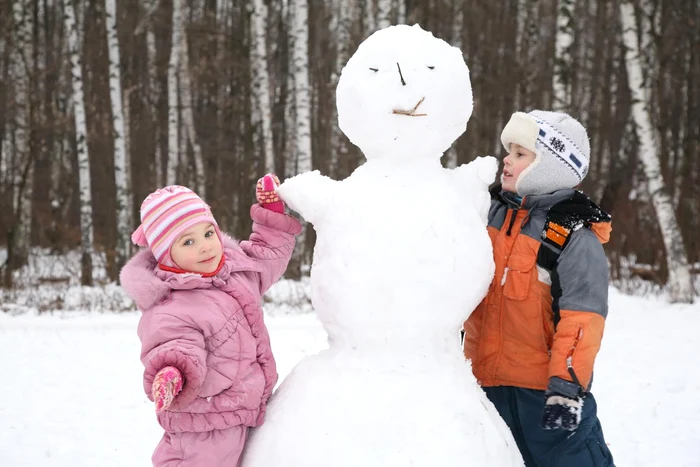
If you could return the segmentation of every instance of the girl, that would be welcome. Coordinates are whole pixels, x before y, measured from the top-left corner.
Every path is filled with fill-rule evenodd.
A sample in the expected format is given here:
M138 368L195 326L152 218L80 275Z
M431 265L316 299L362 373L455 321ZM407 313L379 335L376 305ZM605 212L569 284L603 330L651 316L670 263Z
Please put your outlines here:
M492 190L493 198L488 217L488 230L493 244L496 272L487 296L465 323L464 353L471 360L475 376L510 428L528 467L613 467L613 462L596 413L596 401L590 392L595 358L600 347L607 314L608 271L606 258L601 244L609 239L611 218L581 192L573 190L587 174L591 148L585 128L571 116L560 112L534 111L529 113L515 112L502 132L501 140L508 154L505 158L500 186Z
M141 360L145 367L143 384L146 394L154 402L158 420L165 432L152 457L154 467L237 467L249 428L262 424L267 401L277 380L276 368L260 303L262 295L285 271L301 227L297 220L284 214L284 206L273 190L280 182L272 175L267 175L258 182L256 193L258 204L252 206L253 232L248 241L238 243L221 232L208 206L192 190L179 186L168 186L149 195L141 206L141 224L131 237L135 244L145 247L125 265L120 276L122 285L143 313L137 329L142 345Z

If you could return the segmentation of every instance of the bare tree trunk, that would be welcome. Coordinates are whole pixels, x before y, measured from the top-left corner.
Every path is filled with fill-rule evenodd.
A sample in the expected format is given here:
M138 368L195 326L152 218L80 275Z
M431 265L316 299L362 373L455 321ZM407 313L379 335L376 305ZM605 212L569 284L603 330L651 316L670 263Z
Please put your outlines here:
M452 19L451 44L462 51L462 35L464 27L464 0L456 0L450 2L452 5ZM457 140L455 141L446 153L446 159L445 164L447 168L456 168L458 164Z
M252 124L255 129L260 123L260 138L264 154L265 173L275 172L275 163L272 133L272 113L268 67L267 48L267 34L268 10L263 0L254 0L252 4L251 27L251 72L253 107L256 111Z
M394 8L396 12L397 24L406 24L406 4L405 0L396 0L395 3Z
M295 84L293 70L293 62L290 58L286 72L286 88L284 112L285 130L285 145L284 149L285 155L285 178L289 178L294 176L299 173L297 169L296 114L295 99L294 101ZM287 3L283 14L286 19L287 29L287 39L288 45L287 56L291 58L294 49L295 41L293 30L295 12L293 6L289 3Z
M71 0L65 0L65 28L67 28L73 90L73 102L76 132L80 195L80 221L81 239L82 269L81 284L90 286L93 282L92 274L93 260L93 236L91 180L90 175L90 165L87 141L87 129L81 60L79 55L78 28L75 18L75 11Z
M14 219L13 240L14 248L12 252L8 251L8 269L15 269L26 262L31 244L32 201L33 189L33 170L34 166L30 147L31 141L31 81L33 58L32 36L33 32L33 9L30 0L16 0L13 6L14 34L15 40L10 71L14 87L14 124L15 128L13 162L10 166L14 175L13 186L13 203Z
M662 176L658 154L657 139L648 108L649 102L645 93L634 5L624 0L620 5L620 16L623 29L623 40L627 49L625 59L628 75L629 85L633 100L631 111L637 127L637 133L640 145L640 158L648 184L648 188L657 217L665 246L669 277L668 282L670 301L675 302L692 303L694 295L690 270L683 240L673 207L672 201L669 196Z
M291 32L294 42L292 53L292 73L294 77L294 91L296 115L296 167L297 173L303 173L312 170L311 143L311 90L309 84L309 64L308 41L309 34L308 15L308 5L307 0L293 0L292 4L293 12L293 28ZM305 224L298 240L298 246L295 250L290 266L290 274L298 277L301 273L301 267L305 258L306 248L306 241L308 226Z
M179 160L179 170L178 179L182 185L190 187L196 191L195 180L196 178L190 166L189 154L188 137L183 116L181 110L179 117L179 142L178 146Z
M126 190L128 194L127 200L128 204L127 208L128 226L129 231L133 230L134 218L134 214L139 212L134 208L133 191L134 186L133 181L132 164L131 131L131 93L139 88L134 86L124 91L124 122L125 162L125 166L128 172ZM130 245L130 252L133 253L133 247L129 238L127 241Z
M567 110L570 105L570 79L572 59L571 48L574 39L573 16L573 0L558 0L557 19L557 27L555 39L555 66L553 83L554 103L554 110Z
M336 41L336 58L334 70L331 76L331 89L334 94L337 87L341 72L349 58L350 54L349 45L350 47L352 20L352 13L355 7L355 0L339 0L336 4L336 9L333 13L337 18ZM337 107L334 102L332 106L331 150L330 157L330 173L340 179L340 161L345 160L348 156L348 149L338 123L338 118ZM343 177L348 174L342 174Z
M672 171L675 175L674 179L673 200L674 207L677 209L680 203L683 184L684 173L689 165L685 142L688 137L688 129L681 121L679 131L677 136L678 144L678 149L674 161ZM689 80L683 80L685 81L681 87L679 95L682 102L687 106L690 101L689 97L691 93ZM686 52L686 56L682 58L683 62L683 71L685 75L691 74L691 60L690 53Z
M11 142L12 138L12 131L10 123L5 123L4 132L0 154L0 187L2 187L3 191L10 191L13 183L10 179L11 171L14 156L13 153L14 149Z
M392 0L377 0L377 29L382 29L387 27L391 25Z
M126 130L122 97L119 43L118 37L116 0L105 0L106 28L109 57L109 79L113 126L114 150L114 176L116 192L117 217L116 221L117 231L116 262L118 271L124 265L131 253L131 245L130 236L133 229L131 221L132 200L129 188L131 175L131 171L126 145Z
M374 9L374 0L364 0L364 29L366 37L372 34L377 29L376 25Z
M160 88L157 65L157 51L155 30L150 20L146 25L147 61L148 59L148 99L151 109L151 118L154 131L154 168L156 183L157 186L162 186L164 182L163 173L163 159L162 148L160 142L161 128L158 110L158 106L160 95ZM159 0L146 0L145 5L148 12L154 11L158 5Z
M73 171L70 131L66 131L66 123L61 123L59 127L62 131L54 138L53 151L51 161L51 186L49 192L49 199L52 210L52 230L56 236L61 220L66 219L68 210L71 203L73 191L71 183L66 183L70 175ZM71 118L71 95L72 83L70 74L71 70L71 63L64 59L58 59L58 77L56 86L55 103L56 108L54 113L62 122ZM60 44L59 51L66 53L68 35L56 27L57 32L53 40ZM62 10L56 14L56 19L61 20L64 14Z
M292 56L293 64L292 72L294 76L295 90L294 94L296 111L296 131L297 137L296 141L297 173L303 173L312 169L310 124L311 120L311 90L309 84L308 23L308 7L307 0L293 0L294 10L294 26L293 30L294 44Z
M182 24L182 5L184 0L173 0L172 27L172 41L168 70L168 159L166 177L166 184L171 185L176 184L179 155L179 118L178 95L178 75L180 67L182 40L183 32L181 28Z
M521 68L526 60L525 55L527 52L529 43L528 39L529 33L528 29L531 15L530 5L533 0L517 0L516 36L515 53L515 57L517 62ZM515 99L516 107L520 109L532 104L527 101L527 85L525 77L519 80L515 89L516 94Z
M594 94L597 90L595 87L595 78L592 63L595 50L595 36L582 34L580 57L580 74L584 76L583 85L580 89L579 113L579 119L584 127L588 127L594 112ZM583 25L584 30L590 29L595 31L597 24L597 0L586 0L586 19Z
M185 29L183 16L181 14L180 18L183 23L178 27L182 31L181 38L182 42L180 52L182 55L180 65L179 76L182 104L182 118L187 137L193 149L195 170L195 190L201 198L206 199L206 183L203 154L201 148L197 140L193 114L193 104L191 80L189 61L189 49ZM186 152L186 146L180 148Z
M226 132L224 131L226 118L227 100L228 97L226 89L227 85L226 66L224 60L226 56L226 33L229 27L229 20L230 16L228 13L231 8L230 4L231 0L217 0L216 15L215 21L217 34L216 47L216 61L219 74L216 84L217 88L217 98L216 120L218 133L216 144L217 149L216 170L217 174L214 178L215 184L214 194L220 197L219 187L225 185L220 182L225 161L222 155L226 152ZM234 210L231 221L234 222L235 214Z
M286 76L288 93L287 102L284 110L285 114L285 143L286 148L285 155L285 178L289 178L294 176L299 173L297 166L298 162L297 153L296 114L296 109L295 104L290 96L292 96L295 88L294 75L290 72Z

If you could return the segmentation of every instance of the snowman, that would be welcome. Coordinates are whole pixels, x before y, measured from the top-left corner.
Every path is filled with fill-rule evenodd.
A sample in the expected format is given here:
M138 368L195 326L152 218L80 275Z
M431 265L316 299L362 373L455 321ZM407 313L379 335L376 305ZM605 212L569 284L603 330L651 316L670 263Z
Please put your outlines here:
M284 200L314 226L317 236L311 273L312 303L328 335L328 349L302 360L287 377L269 402L265 423L251 434L243 460L243 467L346 467L520 466L522 461L510 432L477 383L460 349L458 329L485 295L494 273L492 249L485 225L489 199L487 187L495 178L497 163L493 157L480 158L451 171L440 166L441 156L464 131L472 110L472 96L468 69L459 50L418 27L401 25L379 30L362 43L342 71L337 90L338 121L343 132L361 149L368 160L343 181L335 181L314 171L289 179L277 189Z

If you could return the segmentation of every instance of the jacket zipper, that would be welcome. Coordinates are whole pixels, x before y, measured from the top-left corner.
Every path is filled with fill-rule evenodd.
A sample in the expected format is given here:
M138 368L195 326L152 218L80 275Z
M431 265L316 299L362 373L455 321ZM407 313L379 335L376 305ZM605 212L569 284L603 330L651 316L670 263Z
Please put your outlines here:
M507 230L506 233L507 236L511 236L512 227L513 227L519 208L510 208L511 213L511 217L509 221L509 225Z
M578 345L583 337L583 328L579 328L576 338L567 355L566 364L567 370L572 379L574 383L578 385L582 392L585 393L585 390L579 380L574 370L573 365L573 357Z

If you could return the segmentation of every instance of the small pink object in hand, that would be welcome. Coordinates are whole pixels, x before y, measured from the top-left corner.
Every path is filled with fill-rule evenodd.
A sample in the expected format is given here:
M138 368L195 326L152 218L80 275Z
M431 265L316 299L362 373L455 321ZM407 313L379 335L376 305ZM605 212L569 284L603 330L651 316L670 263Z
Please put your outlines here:
M280 184L280 182L277 176L273 174L268 174L258 180L256 188L256 200L265 208L272 211L283 214L284 212L284 204L280 199L275 190Z
M182 389L183 383L182 373L175 367L169 366L162 369L156 374L152 387L152 396L156 405L156 412L168 409L172 403L174 399Z

